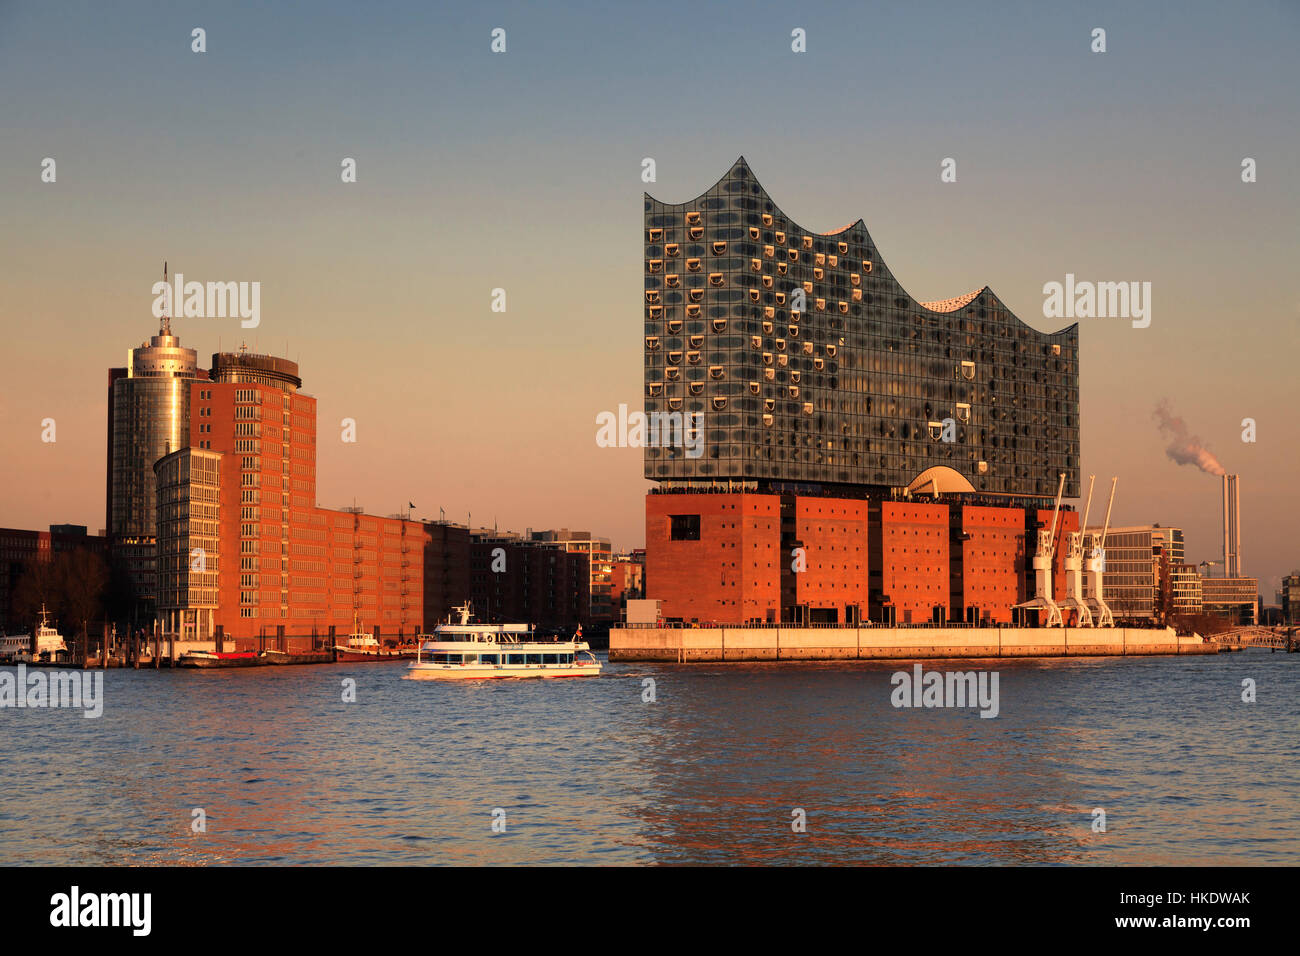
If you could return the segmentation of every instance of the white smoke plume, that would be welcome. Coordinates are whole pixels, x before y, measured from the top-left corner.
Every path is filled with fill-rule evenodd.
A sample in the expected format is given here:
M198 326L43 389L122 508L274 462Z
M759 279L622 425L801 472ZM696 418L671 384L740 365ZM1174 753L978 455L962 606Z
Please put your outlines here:
M1193 464L1206 473L1216 476L1223 476L1227 471L1202 443L1200 437L1190 434L1182 418L1173 415L1167 400L1161 400L1153 411L1161 433L1172 441L1166 449L1167 456L1180 465Z

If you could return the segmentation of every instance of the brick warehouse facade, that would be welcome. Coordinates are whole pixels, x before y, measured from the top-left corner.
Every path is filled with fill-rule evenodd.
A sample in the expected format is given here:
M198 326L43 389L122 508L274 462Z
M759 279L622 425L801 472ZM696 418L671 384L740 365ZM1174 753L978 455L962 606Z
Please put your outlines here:
M1025 325L987 288L939 302L917 302L895 281L861 220L830 233L811 233L782 214L741 159L705 195L674 205L646 196L644 230L645 408L657 436L683 424L703 447L653 441L645 450L645 476L660 484L647 498L646 597L661 600L664 618L705 623L788 622L796 623L927 622L1012 623L1016 605L1033 596L1032 557L1062 475L1067 499L1079 494L1079 385L1077 325L1047 335ZM1053 590L1063 598L1063 543L1078 516L1066 505L1058 523Z
M715 493L652 493L647 496L647 584L649 596L661 600L664 620L703 623L856 623L870 621L895 624L957 621L975 624L1011 624L1014 605L1033 595L1033 576L1029 559L1039 526L1051 525L1052 512L1030 507L971 505L956 501L882 501L719 491ZM1065 597L1064 544L1069 532L1078 529L1078 512L1063 510L1058 518L1053 588L1056 601ZM803 548L804 571L794 572L795 548Z

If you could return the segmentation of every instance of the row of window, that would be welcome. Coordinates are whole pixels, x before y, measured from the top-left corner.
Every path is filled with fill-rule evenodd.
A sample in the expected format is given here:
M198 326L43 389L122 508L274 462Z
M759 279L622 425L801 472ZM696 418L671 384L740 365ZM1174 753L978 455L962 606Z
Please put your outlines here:
M547 666L570 665L574 663L574 653L560 653L436 653L427 659L436 664L465 664L485 666Z

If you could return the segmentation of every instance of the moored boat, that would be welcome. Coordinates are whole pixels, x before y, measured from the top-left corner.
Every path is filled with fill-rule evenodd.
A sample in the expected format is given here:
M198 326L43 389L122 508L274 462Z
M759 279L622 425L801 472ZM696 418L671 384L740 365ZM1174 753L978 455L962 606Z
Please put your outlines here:
M196 650L180 655L177 664L182 667L207 668L222 668L255 666L266 663L257 651L243 651L227 652Z
M291 665L329 663L335 659L332 651L315 651L289 652L277 650L266 650L263 656L263 662L270 665Z
M62 637L56 629L49 626L47 609L42 604L40 625L36 628L35 643L31 653L33 660L53 662L66 660L69 654L68 649Z
M334 646L334 660L341 662L372 662L411 659L415 654L408 650L384 648L373 634L361 631L358 619L354 616L353 632Z
M29 663L33 659L30 652L31 640L31 635L14 635L0 634L0 663Z
M439 625L432 636L420 644L415 661L410 664L405 678L416 680L469 680L503 678L546 678L598 676L602 665L591 653L588 643L581 640L581 627L571 640L540 640L529 624L471 624L469 604L457 609L460 613L460 623Z

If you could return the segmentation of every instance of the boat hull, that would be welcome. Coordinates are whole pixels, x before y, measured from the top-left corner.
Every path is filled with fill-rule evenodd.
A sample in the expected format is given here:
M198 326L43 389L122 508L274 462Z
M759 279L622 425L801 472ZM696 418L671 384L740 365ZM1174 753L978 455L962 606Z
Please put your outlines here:
M600 676L601 666L598 662L568 665L477 665L437 664L421 662L409 665L405 679L416 680L464 680L584 677Z
M259 666L266 662L257 656L230 658L223 658L201 657L186 654L180 657L177 662L178 666L191 668L210 669Z
M339 662L352 663L379 662L388 662L402 660L414 660L416 655L414 651L387 650L376 652L370 652L336 648L334 659Z
M269 665L294 665L328 663L334 660L332 652L324 651L292 653L270 650L263 655L265 663Z

